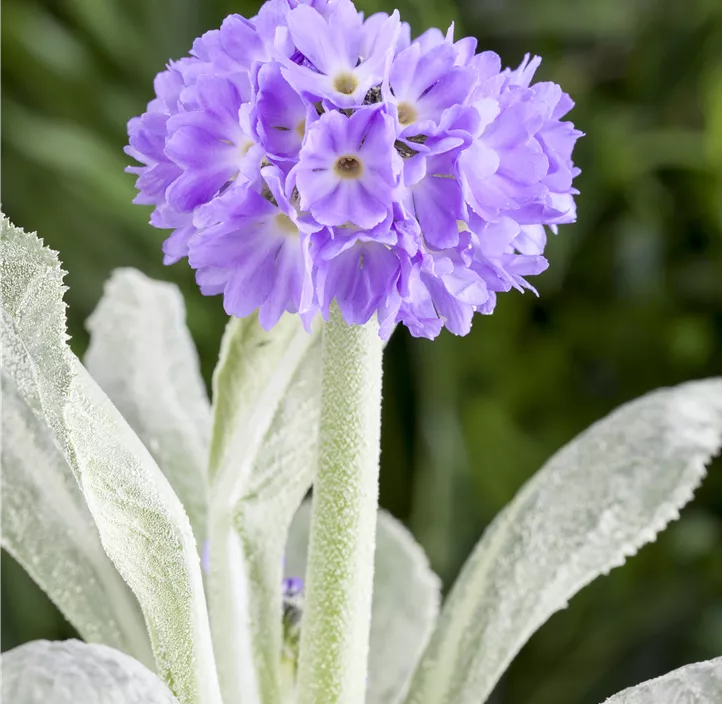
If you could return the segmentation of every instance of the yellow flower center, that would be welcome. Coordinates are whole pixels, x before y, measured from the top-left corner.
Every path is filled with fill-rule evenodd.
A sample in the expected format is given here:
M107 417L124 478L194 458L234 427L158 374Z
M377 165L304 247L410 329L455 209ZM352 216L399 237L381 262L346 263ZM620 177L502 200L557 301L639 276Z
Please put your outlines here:
M342 156L336 160L334 169L337 174L343 178L350 179L358 179L362 173L363 169L361 162L355 156Z
M334 89L339 92L346 95L352 95L358 86L358 81L352 73L345 72L336 76L334 80Z
M290 217L283 213L280 213L275 216L277 227L284 232L290 234L298 234L298 230L296 226L293 222Z
M406 102L402 102L398 104L398 118L401 125L408 125L414 123L417 119L417 113L415 108L410 104Z

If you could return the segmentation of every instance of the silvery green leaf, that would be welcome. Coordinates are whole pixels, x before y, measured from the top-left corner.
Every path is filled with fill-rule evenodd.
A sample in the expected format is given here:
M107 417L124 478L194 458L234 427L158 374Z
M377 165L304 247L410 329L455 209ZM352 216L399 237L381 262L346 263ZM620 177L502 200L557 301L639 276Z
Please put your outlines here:
M295 512L311 485L317 461L321 382L320 338L316 340L307 352L278 408L255 461L252 480L242 501L237 505L234 520L236 532L244 545L251 587L249 597L252 635L264 693L274 692L278 681L278 654L282 639L278 606L281 602L281 588L284 549L289 526Z
M225 701L278 702L280 697L279 653L281 648L280 599L283 549L287 528L297 507L311 483L315 460L320 397L320 356L317 335L304 331L297 317L285 316L271 332L263 331L255 317L229 321L214 379L214 422L211 458L210 550L209 603L221 685Z
M62 415L72 379L72 357L66 345L63 274L55 253L44 247L34 234L24 232L3 219L1 232L2 328L2 466L2 544L40 585L86 640L103 643L127 652L152 667L153 660L145 626L136 600L102 549L96 529L65 455L67 434Z
M33 236L4 224L2 272L3 300L3 338L11 343L5 345L3 367L40 423L44 422L71 467L97 527L104 550L134 592L144 614L159 672L183 704L220 704L199 562L192 532L183 507L145 447L65 344L63 295L57 258Z
M209 465L209 473L214 486L235 486L236 500L247 483L252 464L242 462L257 452L282 396L313 338L303 329L298 316L284 315L271 331L263 330L254 314L244 319L230 318L223 337L219 358L213 377L213 419ZM237 476L239 468L243 470L243 475Z
M624 690L606 700L605 704L710 704L722 701L722 657L711 660L684 666L665 675Z
M116 650L102 645L90 644L75 640L62 641L33 641L2 654L2 701L6 704L179 704L177 700L162 681L138 661Z
M62 437L64 433L62 414L72 376L65 323L65 305L63 295L66 289L62 282L65 272L61 269L56 253L43 245L34 233L27 233L13 226L3 215L0 224L0 263L1 269L0 290L2 302L2 339L3 343L2 364L16 385L20 395L35 413L44 418L56 437ZM42 370L42 379L38 379L38 370Z
M111 646L136 657L153 668L153 658L142 614L135 598L103 550L97 530L69 466L56 446L47 426L42 423L20 396L12 379L2 371L2 544L46 592L70 622L86 640Z
M203 381L200 375L197 353L185 323L185 310L182 296L175 285L151 280L135 269L118 269L106 284L103 298L87 323L92 338L85 359L86 367L151 453L186 509L197 540L201 543L205 534L207 490L205 474L210 434L210 407Z
M466 564L443 609L437 627L416 672L406 701L416 704L477 704L486 698L510 662L531 635L585 585L620 565L679 515L677 511L689 501L705 472L705 465L722 445L722 379L712 379L659 390L625 405L584 432L553 456L493 521Z
M197 548L188 518L178 498L145 447L79 361L75 359L75 375L65 412L65 416L76 474L90 511L98 527L103 547L135 594L143 610L153 646L159 675L166 682L182 704L221 704Z
M440 580L431 570L424 552L404 526L382 509L378 515L377 525L374 582L367 700L368 704L392 704L402 700L415 665L429 639L437 618L440 599ZM285 574L289 577L302 577L305 573L306 558L310 524L310 502L303 502L290 527L286 552Z

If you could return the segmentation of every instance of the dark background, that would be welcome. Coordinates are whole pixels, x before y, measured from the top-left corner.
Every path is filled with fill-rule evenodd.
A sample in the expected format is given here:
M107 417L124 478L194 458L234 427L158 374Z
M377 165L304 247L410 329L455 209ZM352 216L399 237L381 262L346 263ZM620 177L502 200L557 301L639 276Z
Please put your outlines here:
M538 78L559 82L578 102L571 119L587 134L575 152L581 169L578 225L566 226L549 244L550 269L536 280L541 296L503 294L493 317L478 317L467 339L444 334L435 342L413 339L402 329L394 335L386 356L381 503L410 526L448 587L486 524L554 450L616 406L656 387L722 373L722 1L708 0L399 0L399 9L416 31L457 22L457 36L472 34L514 67L528 50L545 57ZM190 326L198 345L206 378L212 373L224 320L220 299L201 297L185 264L163 268L159 246L165 234L146 225L150 210L132 205L133 177L124 173L125 124L152 96L152 79L168 58L186 54L194 38L232 12L254 15L258 3L239 0L3 0L3 206L14 223L39 233L60 255L68 272L69 326L75 350L82 353L88 339L82 323L100 298L103 283L114 266L134 266L152 276L177 282L186 294ZM617 690L687 663L722 654L722 479L718 462L694 502L671 528L626 565L587 589L530 640L497 690L494 702L508 704L596 704ZM66 638L72 630L19 568L2 555L2 646L4 650L32 638ZM358 3L367 12L392 8L380 0Z

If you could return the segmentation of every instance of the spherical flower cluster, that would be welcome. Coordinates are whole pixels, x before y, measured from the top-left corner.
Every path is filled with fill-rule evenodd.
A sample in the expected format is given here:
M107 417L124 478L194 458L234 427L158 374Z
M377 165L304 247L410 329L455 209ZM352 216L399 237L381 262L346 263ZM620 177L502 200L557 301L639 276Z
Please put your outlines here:
M171 63L155 80L156 97L143 115L129 121L129 154L143 165L128 169L137 174L137 203L154 205L151 224L174 230L163 246L168 264L187 256L203 294L223 294L226 312L239 318L258 310L260 323L270 329L285 311L299 313L307 326L319 311L325 318L334 299L348 324L363 324L376 313L382 338L388 336L396 323L404 323L414 336L436 337L443 326L458 336L468 333L474 312L491 313L499 291L533 289L525 278L545 270L545 228L575 220L573 146L581 133L562 119L574 103L555 83L531 83L541 59L527 57L516 70L502 69L499 57L491 52L476 53L476 39L453 40L453 31L429 30L414 40L396 12L363 17L349 0L268 0L254 19L233 15L195 41L190 56Z

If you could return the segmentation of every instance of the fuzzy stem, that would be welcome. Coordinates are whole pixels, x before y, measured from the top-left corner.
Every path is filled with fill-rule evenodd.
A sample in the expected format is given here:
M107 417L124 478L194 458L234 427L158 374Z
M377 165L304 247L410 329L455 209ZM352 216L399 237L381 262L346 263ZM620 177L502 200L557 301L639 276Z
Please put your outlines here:
M318 473L314 485L299 664L299 704L363 704L365 698L374 564L380 442L381 376L382 345L375 320L363 326L347 326L335 305L323 334L323 379Z

